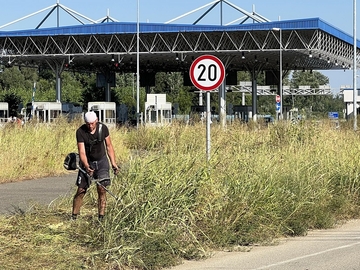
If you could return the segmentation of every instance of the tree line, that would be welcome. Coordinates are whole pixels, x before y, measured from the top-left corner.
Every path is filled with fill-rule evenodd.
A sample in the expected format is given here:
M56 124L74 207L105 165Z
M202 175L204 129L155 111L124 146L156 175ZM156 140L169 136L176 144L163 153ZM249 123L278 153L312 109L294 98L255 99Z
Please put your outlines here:
M18 116L21 108L31 101L34 93L34 101L56 101L56 78L52 70L13 66L13 67L3 69L0 73L0 101L9 103L9 115ZM85 110L89 101L105 101L105 89L96 87L96 73L81 73L69 71L64 71L61 75L61 102L72 102L80 104ZM152 93L163 93L167 95L167 101L178 105L178 114L189 114L191 107L199 104L198 94L194 93L194 87L184 86L182 73L178 72L165 73L160 71L155 78L155 86L149 88ZM294 107L316 117L325 117L329 111L342 112L344 107L342 98L339 94L330 96L283 96L283 106ZM119 104L126 104L130 109L136 107L136 74L130 73L116 73L116 86L111 88L111 100ZM283 84L297 89L299 85L308 85L312 88L317 88L321 85L329 84L329 78L316 71L311 72L293 71L283 79ZM270 114L275 115L275 103L274 96L258 96L258 114ZM242 105L242 93L231 92L226 95L227 104ZM249 72L238 71L237 76L237 81L251 81ZM211 106L217 113L218 109L218 93L211 93ZM140 111L144 111L144 104L146 100L145 88L140 87ZM257 77L257 85L265 85L265 74L261 72ZM252 95L246 95L245 100L247 107L252 105Z

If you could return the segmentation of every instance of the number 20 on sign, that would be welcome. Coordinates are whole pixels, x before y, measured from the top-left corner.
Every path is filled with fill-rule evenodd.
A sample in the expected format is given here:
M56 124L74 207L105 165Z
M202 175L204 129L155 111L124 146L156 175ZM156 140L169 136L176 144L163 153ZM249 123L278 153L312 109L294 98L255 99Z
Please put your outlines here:
M207 91L211 91L217 88L221 85L224 80L225 76L225 69L223 64L220 59L212 55L202 55L194 60L190 68L190 78L194 86L200 90Z

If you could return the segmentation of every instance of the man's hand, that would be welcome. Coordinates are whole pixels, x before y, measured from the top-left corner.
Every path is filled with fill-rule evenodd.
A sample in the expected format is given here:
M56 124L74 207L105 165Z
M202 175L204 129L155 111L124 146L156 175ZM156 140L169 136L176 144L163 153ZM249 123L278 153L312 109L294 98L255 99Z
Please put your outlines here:
M116 176L120 171L119 167L116 165L117 166L112 166L113 171Z
M93 170L90 166L86 168L86 171L89 176L92 176L94 172L94 168Z

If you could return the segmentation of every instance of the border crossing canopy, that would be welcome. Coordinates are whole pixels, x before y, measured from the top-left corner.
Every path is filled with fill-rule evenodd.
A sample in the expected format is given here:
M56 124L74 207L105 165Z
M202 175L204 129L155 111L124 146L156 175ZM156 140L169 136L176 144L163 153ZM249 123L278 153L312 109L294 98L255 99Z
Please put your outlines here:
M303 19L271 22L264 19L257 19L258 23L252 23L232 25L190 25L167 23L140 23L139 33L140 75L146 74L150 77L157 72L182 72L187 76L190 66L194 59L204 54L211 54L220 59L224 64L227 73L239 71L261 71L268 72L269 78L273 77L273 84L278 83L279 57L281 47L284 74L290 70L339 70L352 68L353 62L353 38L319 18ZM92 21L88 24L40 29L41 23L36 29L12 31L0 31L0 62L4 67L13 65L38 67L49 66L55 70L92 71L107 73L111 72L136 73L137 36L137 23L119 22L109 17L99 23ZM360 44L357 40L357 58L360 63ZM249 16L252 15L233 5L240 11ZM282 36L281 40L277 29L281 29Z

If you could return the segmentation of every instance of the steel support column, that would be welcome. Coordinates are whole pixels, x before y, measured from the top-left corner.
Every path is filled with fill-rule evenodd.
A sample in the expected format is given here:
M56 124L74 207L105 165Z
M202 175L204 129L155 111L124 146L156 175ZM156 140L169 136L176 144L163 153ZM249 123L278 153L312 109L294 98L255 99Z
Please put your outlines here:
M252 118L255 123L257 120L257 88L256 73L254 67L251 72L252 82Z
M226 83L225 79L221 85L220 84L219 91L219 121L221 124L221 126L225 127L226 125Z
M62 88L61 83L61 70L62 70L58 63L56 63L55 66L56 83L56 101L61 102L61 91L62 93L61 88Z
M105 88L105 100L106 102L110 102L111 100L111 89L110 82L107 81Z

